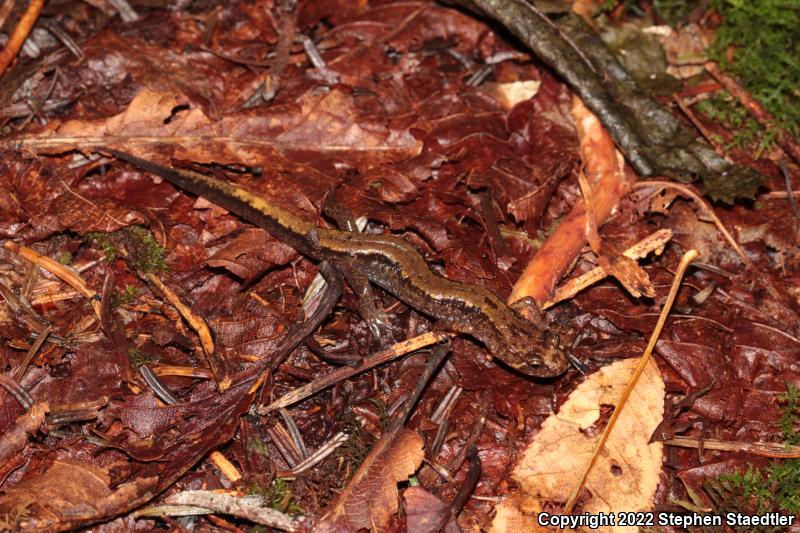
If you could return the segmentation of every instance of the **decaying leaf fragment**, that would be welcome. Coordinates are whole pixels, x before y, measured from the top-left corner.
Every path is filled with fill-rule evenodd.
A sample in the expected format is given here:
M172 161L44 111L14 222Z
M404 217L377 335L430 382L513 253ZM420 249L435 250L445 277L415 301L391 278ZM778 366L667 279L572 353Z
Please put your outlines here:
M23 508L25 512L16 525L21 531L60 531L74 528L78 524L113 515L128 502L134 501L139 494L156 485L157 478L141 479L112 489L111 471L113 467L102 468L91 464L63 459L58 459L44 473L26 480L12 488L4 489L0 494L0 518L18 515Z
M34 404L27 412L17 417L13 425L10 429L6 429L0 436L0 466L2 466L12 458L12 456L22 450L28 442L29 435L34 435L39 429L44 421L50 405L46 402Z
M343 160L352 157L352 161L388 162L417 155L422 145L406 130L395 130L383 123L356 122L356 107L352 96L336 89L322 95L312 91L299 96L295 102L301 111L295 116L268 115L255 118L245 113L214 122L188 95L142 89L124 111L111 117L97 120L72 120L61 123L55 121L39 132L17 136L13 141L14 147L40 153L57 153L73 149L88 150L105 146L123 148L145 158L157 158L163 148L158 145L170 145L176 155L190 158L195 161L233 161L253 166L267 166L262 153L274 150L291 158L295 151L309 150L319 154L331 154Z
M420 465L424 457L423 440L417 433L404 429L370 465L362 465L348 484L335 505L318 526L317 531L356 531L364 527L373 531L386 527L389 519L398 509L397 483L406 480Z
M558 412L547 419L531 444L524 452L512 475L520 487L519 492L500 506L491 530L496 533L515 531L537 531L536 514L548 502L557 504L565 502L578 479L581 471L589 460L602 428L594 429L602 411L602 406L616 405L638 362L637 357L613 363L594 373L572 393ZM662 461L662 443L649 443L651 434L663 418L664 383L655 364L651 361L645 369L627 405L621 414L601 456L590 473L585 486L583 512L590 513L649 510L652 506ZM621 531L626 528L612 527L595 531Z

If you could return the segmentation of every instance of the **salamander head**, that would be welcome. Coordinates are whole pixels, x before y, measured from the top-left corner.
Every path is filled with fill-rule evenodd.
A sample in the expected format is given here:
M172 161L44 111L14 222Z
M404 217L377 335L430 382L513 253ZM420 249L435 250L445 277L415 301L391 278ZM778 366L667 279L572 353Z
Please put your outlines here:
M493 354L508 365L525 374L536 377L553 377L561 374L568 368L568 359L560 345L558 335L546 330L542 330L527 320L517 315L515 321L515 327L505 332L505 339L493 350Z

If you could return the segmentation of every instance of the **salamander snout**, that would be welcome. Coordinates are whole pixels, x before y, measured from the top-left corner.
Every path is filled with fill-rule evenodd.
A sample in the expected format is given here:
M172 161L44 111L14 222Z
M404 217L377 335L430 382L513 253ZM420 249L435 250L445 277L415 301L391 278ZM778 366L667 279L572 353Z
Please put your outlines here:
M548 331L543 331L539 336L528 338L518 338L517 354L521 357L515 357L513 367L521 372L534 377L553 377L561 374L568 368L568 359L561 346L559 336Z

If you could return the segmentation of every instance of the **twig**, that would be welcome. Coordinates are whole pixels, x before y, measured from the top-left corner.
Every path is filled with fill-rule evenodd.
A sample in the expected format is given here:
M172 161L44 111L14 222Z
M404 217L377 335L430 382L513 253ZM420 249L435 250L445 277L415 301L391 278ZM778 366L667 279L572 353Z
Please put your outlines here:
M299 429L290 414L286 409L278 409L279 413L283 419L287 431L293 442L294 446L299 453L301 460L308 458L309 454L301 433Z
M266 506L262 498L258 497L241 497L212 491L190 490L172 495L166 499L167 503L174 505L186 505L206 508L209 514L215 512L228 514L249 520L253 522L286 531L297 531L301 524L288 515Z
M481 472L481 461L477 451L477 447L472 443L467 450L467 457L469 460L469 467L467 473L463 482L460 486L450 505L450 511L452 518L456 518L459 514L473 492L478 482Z
M263 415L280 408L286 407L303 400L316 393L329 387L338 382L409 353L430 345L435 344L451 337L451 333L437 332L428 332L411 339L397 343L364 359L355 367L343 367L335 369L317 380L293 390L277 400L267 405L258 408L258 413Z
M48 100L56 86L60 75L60 71L57 66L54 71L52 80L46 92L30 110L30 112L26 118L22 121L18 127L19 129L23 129L41 110L46 101Z
M25 389L21 386L19 382L15 380L3 373L0 373L0 385L13 397L17 400L24 409L28 410L34 405L35 401Z
M173 396L170 390L165 386L151 369L146 365L140 366L140 373L147 383L161 400L168 405L174 405L179 403L179 400ZM234 465L219 451L214 451L208 456L211 460L224 476L233 483L239 481L242 477Z
M219 451L214 451L208 456L220 471L231 483L235 483L242 479L242 475L238 471L234 465Z
M792 190L791 176L788 171L786 167L785 162L782 157L779 161L779 165L785 181L786 191L786 196L787 198L794 216L796 219L800 219L800 210L794 197L794 194Z
M18 24L9 38L8 42L4 49L0 52L0 77L5 72L18 53L36 22L44 5L44 0L31 0L27 9L20 19Z
M8 250L17 254L21 257L52 273L54 275L91 300L91 304L98 318L101 318L101 307L100 303L97 299L97 294L94 290L90 289L84 280L72 269L23 245L20 245L12 241L6 241L3 246Z
M432 459L437 458L449 428L448 418L453 406L463 390L460 386L453 385L447 393L442 399L430 418L432 422L439 425L438 429L433 441L429 448L430 452L429 454Z
M367 457L363 461L340 494L335 504L331 506L331 511L325 514L323 521L332 517L334 524L347 510L346 503L365 480L380 457L394 446L403 429L408 418L428 383L450 350L450 345L449 341L434 348L414 389L401 410L396 413L378 441L373 447Z
M83 61L85 58L85 54L78 44L72 38L58 23L52 20L45 22L45 26L49 32L65 46L73 55L78 61Z
M314 42L306 35L302 35L302 44L305 52L309 60L315 68L324 68L326 64Z
M302 461L296 464L291 470L284 472L278 472L277 475L282 478L291 478L295 477L306 470L318 464L334 452L339 447L349 439L349 435L343 432L339 432L332 438L312 454Z
M164 297L179 313L198 335L204 355L209 365L220 392L227 390L231 384L231 378L226 368L224 360L216 356L214 343L211 331L205 319L180 299L176 292L166 285L159 277L152 273L148 273L144 276L159 290Z
M93 420L99 416L99 411L108 405L109 397L104 395L99 397L97 400L52 405L46 419L47 425L58 426L82 421Z
M138 21L139 17L138 13L131 7L127 0L107 0L117 12L124 23L128 23Z
M20 383L28 367L35 356L50 333L52 327L48 325L43 332L39 333L38 337L29 350L15 373L14 379Z
M301 323L295 323L284 337L277 349L273 353L269 364L264 366L260 379L265 379L270 372L276 371L290 353L302 342L306 340L311 340L310 336L330 314L341 295L343 288L342 277L339 271L324 260L319 266L319 271L325 279L324 292L315 300L315 307L308 319Z
M208 369L182 366L159 364L161 363L152 365L152 369L155 374L159 376L177 376L204 379L213 379L213 376Z
M560 29L545 13L540 10L529 0L522 0L523 3L538 17L546 24L552 28L576 53L591 71L597 74L594 64L589 60L577 44Z
M161 399L166 404L171 405L181 403L163 383L148 365L144 364L139 367L140 374L144 380L150 387L159 399Z
M681 259L678 267L669 293L663 307L657 323L646 348L625 389L621 395L620 399L609 419L607 424L593 451L592 455L569 497L564 510L564 514L570 514L591 470L602 452L614 426L646 366L662 330L681 284L682 279L688 266L700 255L698 251L693 249L686 252Z
M781 459L789 459L800 458L800 446L789 445L781 443L759 442L751 443L728 441L724 441L712 439L699 439L690 437L676 436L663 441L664 444L674 446L688 448L700 448L713 450L726 451L742 452L765 457Z

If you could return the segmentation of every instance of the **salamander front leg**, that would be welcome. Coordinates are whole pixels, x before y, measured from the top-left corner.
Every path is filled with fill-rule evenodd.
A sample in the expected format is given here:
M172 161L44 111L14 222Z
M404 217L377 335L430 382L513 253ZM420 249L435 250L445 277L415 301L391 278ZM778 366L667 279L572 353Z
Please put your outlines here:
M335 266L345 277L348 283L354 292L358 301L359 313L366 322L368 327L374 338L382 348L396 342L387 314L375 305L375 296L369 281L366 276L357 266L345 261L336 261Z

